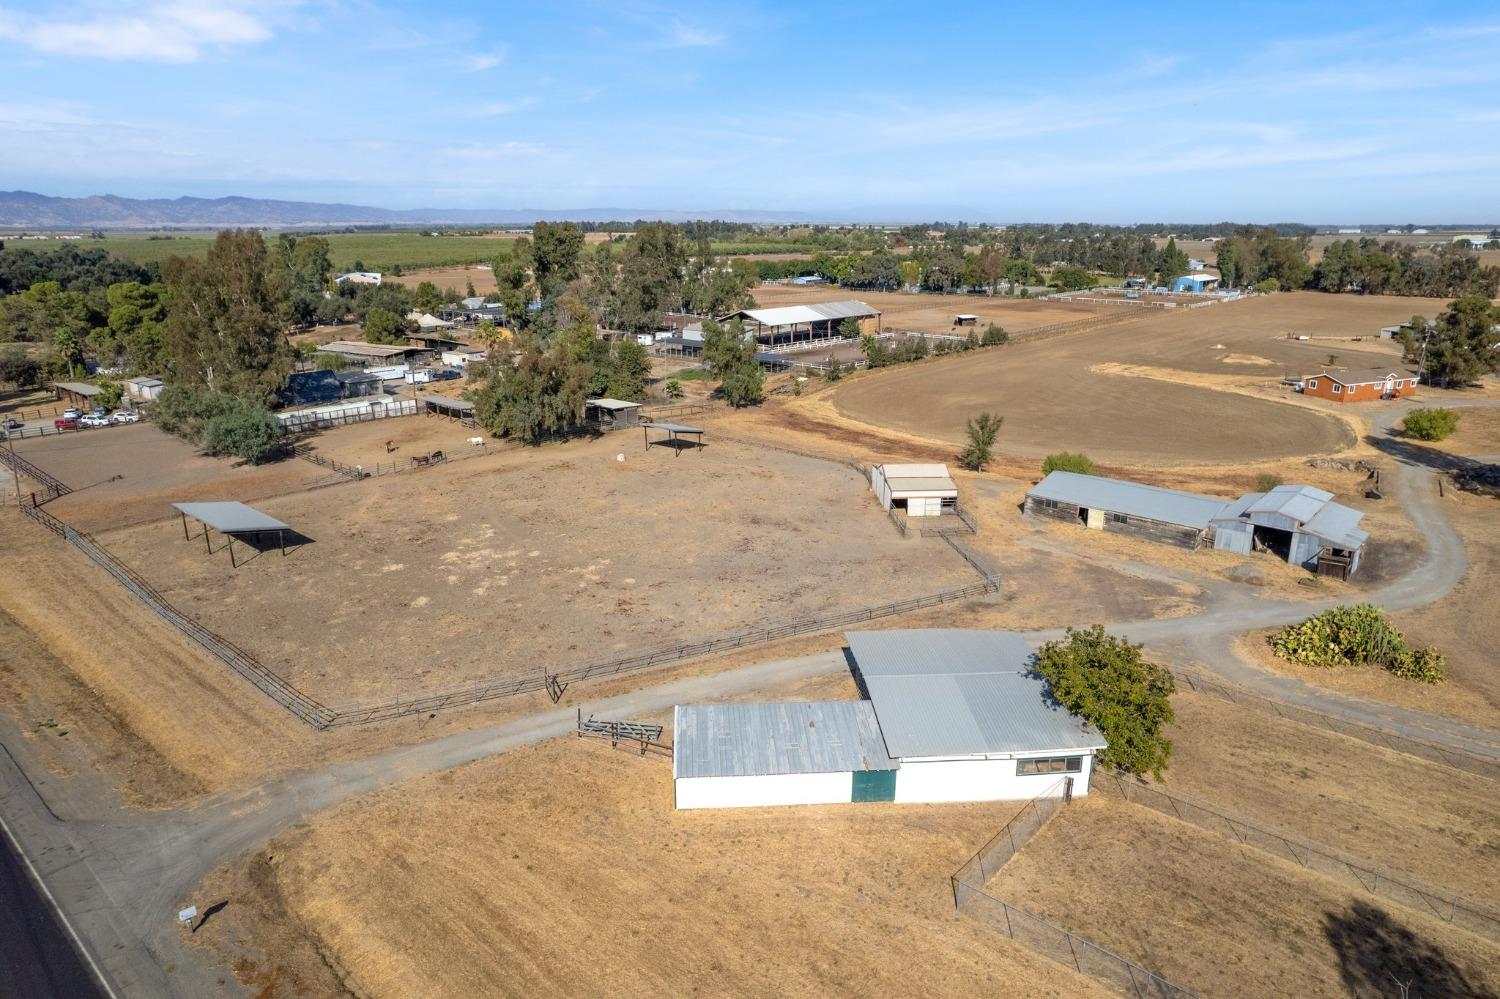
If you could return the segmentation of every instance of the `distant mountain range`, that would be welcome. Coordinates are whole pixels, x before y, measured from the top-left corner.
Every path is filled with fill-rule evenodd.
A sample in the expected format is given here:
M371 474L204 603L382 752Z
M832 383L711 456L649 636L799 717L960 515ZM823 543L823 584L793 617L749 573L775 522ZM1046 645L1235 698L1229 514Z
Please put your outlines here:
M617 208L553 210L525 209L425 209L395 210L364 206L237 197L210 198L137 199L108 195L73 198L55 197L24 191L0 192L0 226L61 229L256 226L291 227L345 225L503 225L562 220L605 222L643 219L679 222L700 219L763 223L827 221L804 213L735 210L675 211Z

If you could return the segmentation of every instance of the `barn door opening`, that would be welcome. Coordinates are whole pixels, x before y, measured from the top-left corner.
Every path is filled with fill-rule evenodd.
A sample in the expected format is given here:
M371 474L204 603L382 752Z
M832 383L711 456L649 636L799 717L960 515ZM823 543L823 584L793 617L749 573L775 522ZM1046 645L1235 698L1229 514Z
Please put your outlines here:
M1084 507L1078 507L1078 514L1079 522L1084 525L1087 526L1089 522L1089 509Z
M1253 532L1253 551L1270 551L1284 561L1288 559L1291 551L1292 535L1290 531L1256 525Z

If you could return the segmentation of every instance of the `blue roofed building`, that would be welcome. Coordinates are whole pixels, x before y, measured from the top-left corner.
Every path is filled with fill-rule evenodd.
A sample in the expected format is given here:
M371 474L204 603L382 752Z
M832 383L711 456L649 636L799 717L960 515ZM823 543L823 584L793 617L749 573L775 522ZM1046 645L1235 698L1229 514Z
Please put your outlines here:
M1172 284L1172 292L1201 293L1212 290L1217 287L1220 281L1219 275L1211 274L1204 272L1196 272L1176 277Z

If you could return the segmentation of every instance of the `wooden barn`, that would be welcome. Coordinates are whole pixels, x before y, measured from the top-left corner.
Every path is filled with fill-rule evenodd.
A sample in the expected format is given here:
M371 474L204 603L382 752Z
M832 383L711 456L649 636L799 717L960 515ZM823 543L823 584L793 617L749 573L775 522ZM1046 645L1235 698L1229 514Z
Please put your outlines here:
M1126 481L1062 471L1053 471L1027 493L1023 509L1028 514L1076 524L1087 528L1128 535L1188 549L1195 549L1211 541L1210 522L1225 506L1225 500Z
M1250 493L1227 505L1213 518L1214 548L1246 554L1267 550L1290 563L1322 574L1346 579L1357 570L1367 533L1359 528L1363 513L1332 501L1332 494L1307 485L1283 485L1264 493Z

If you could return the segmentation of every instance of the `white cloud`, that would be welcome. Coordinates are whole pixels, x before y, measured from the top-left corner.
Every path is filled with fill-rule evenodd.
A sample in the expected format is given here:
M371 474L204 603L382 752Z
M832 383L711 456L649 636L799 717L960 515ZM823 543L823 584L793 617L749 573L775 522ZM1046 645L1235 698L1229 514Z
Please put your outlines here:
M536 104L536 99L529 96L508 101L498 101L479 104L472 109L475 116L488 117L494 117L514 113Z
M675 21L667 41L671 47L710 47L722 45L727 39L727 34L691 25L681 21Z
M507 57L507 52L503 49L497 49L489 52L472 54L468 58L468 67L470 71L477 72L488 70L501 65Z
M163 2L134 3L118 9L50 15L35 15L0 7L0 39L13 41L42 53L119 61L192 62L200 58L205 49L259 43L273 36L265 12L276 5L235 1L203 4L192 0L167 0Z

